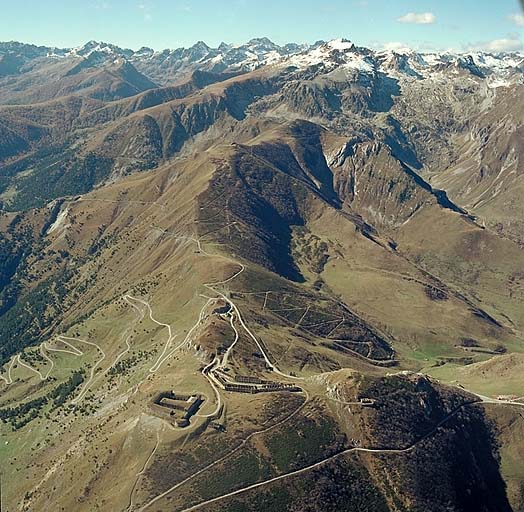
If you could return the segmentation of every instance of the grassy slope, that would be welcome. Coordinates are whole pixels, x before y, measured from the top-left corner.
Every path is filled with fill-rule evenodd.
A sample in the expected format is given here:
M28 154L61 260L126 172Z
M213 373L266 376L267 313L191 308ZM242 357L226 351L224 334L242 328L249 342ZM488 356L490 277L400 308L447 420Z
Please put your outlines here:
M132 369L110 385L101 374L123 349L123 337L134 315L120 298L127 291L151 301L155 317L174 326L179 342L196 320L205 300L198 294L210 292L202 286L205 282L223 279L232 273L232 264L217 256L211 258L196 252L194 243L162 234L151 226L192 237L197 231L194 197L205 190L217 165L230 157L232 148L215 149L212 163L206 154L145 175L138 175L99 190L69 205L69 226L50 234L51 247L82 255L94 247L95 256L79 267L71 286L81 291L75 305L64 314L59 329L67 334L85 336L100 343L107 356L89 399L98 412L84 416L78 411L60 410L49 419L41 418L23 430L11 433L4 424L0 428L9 444L2 447L16 473L24 474L28 479L13 478L7 483L6 501L12 503L42 482L30 498L33 507L42 508L57 502L70 509L93 510L94 504L119 509L126 505L134 479L154 445L157 431L165 448L184 441L185 433L169 430L147 412L147 402L156 391L172 388L212 393L206 380L197 372L202 363L190 349L148 378L148 371L165 342L166 332L146 320L134 328L133 349L147 352ZM439 357L464 355L453 347L458 337L473 335L487 345L506 340L506 332L492 332L455 297L441 302L431 301L424 292L425 282L418 269L356 232L353 223L340 221L339 214L321 203L307 227L327 243L330 259L321 275L325 283L324 294L340 294L359 314L395 336L395 348L406 366L424 366ZM318 346L313 338L301 338L260 310L260 304L245 297L238 300L255 332L262 333L266 344L277 354L283 371L295 370L304 353L317 353L327 359L309 359L306 373L329 370L329 365L364 366L363 362ZM232 397L228 403L231 430L243 435L249 432L251 415L264 405L264 400L247 402L250 397ZM255 283L241 280L229 286L243 285L243 291L265 291L275 284L282 287L282 280L254 265ZM23 399L37 382L35 375L16 368L16 376L23 381L2 395L2 399ZM493 276L481 274L480 284L494 285L482 297L495 312L506 304L497 302ZM398 238L415 256L424 223ZM138 492L143 500L155 489L155 483ZM79 360L63 357L55 361L73 367ZM208 245L205 250L228 253L230 248ZM314 275L299 287L310 292ZM85 363L94 364L96 352L88 352ZM427 318L431 318L433 332L427 333ZM39 441L47 447L35 456ZM65 379L68 374L61 368L56 376ZM71 447L66 460L63 446ZM133 394L134 386L141 383L138 393ZM443 257L434 246L435 258ZM270 329L263 328L264 321L272 324ZM277 457L282 470L284 457ZM474 257L484 262L482 252ZM268 469L261 463L260 475Z

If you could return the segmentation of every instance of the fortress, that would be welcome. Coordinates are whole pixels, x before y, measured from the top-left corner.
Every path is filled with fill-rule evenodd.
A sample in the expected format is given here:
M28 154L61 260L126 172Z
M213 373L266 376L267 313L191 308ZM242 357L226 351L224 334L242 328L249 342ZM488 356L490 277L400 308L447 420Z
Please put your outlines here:
M163 416L168 416L170 420L174 421L175 425L182 428L189 426L191 417L196 414L204 402L204 398L198 394L193 395L181 394L177 394L173 391L166 391L158 394L153 400L151 407L154 412Z

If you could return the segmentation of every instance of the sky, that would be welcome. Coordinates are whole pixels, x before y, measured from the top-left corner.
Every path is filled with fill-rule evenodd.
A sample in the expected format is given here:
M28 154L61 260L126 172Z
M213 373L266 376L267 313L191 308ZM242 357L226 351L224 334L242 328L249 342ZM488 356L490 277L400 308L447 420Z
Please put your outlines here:
M13 40L48 46L67 47L79 46L90 40L104 41L135 50L143 46L159 49L190 46L201 39L211 46L217 46L223 41L230 43L243 43L252 38L265 36L279 44L292 41L312 43L316 41L344 37L359 45L377 48L392 48L409 47L419 50L445 50L466 51L478 49L496 51L524 50L524 14L516 0L227 0L0 0L0 41Z

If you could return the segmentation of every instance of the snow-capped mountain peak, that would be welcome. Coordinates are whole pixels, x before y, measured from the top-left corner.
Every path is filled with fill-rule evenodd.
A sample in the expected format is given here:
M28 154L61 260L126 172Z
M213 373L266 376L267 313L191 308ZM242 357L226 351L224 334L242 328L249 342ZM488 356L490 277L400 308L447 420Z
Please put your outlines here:
M407 48L388 50L374 50L358 46L349 40L342 38L308 44L289 43L282 46L275 43L266 37L257 37L243 44L222 43L216 48L211 47L203 41L199 41L189 48L179 48L156 51L145 46L136 51L121 48L109 43L92 40L81 46L67 49L43 47L14 42L0 43L0 58L10 59L11 65L4 64L5 74L20 73L25 64L37 58L57 59L80 58L84 60L82 68L112 64L124 59L158 83L169 83L184 74L189 74L196 70L216 72L245 72L269 65L306 69L311 67L318 68L314 74L328 74L340 69L350 80L350 75L382 73L394 77L406 77L417 80L440 76L448 72L471 77L486 78L488 83L498 87L502 84L521 83L524 72L524 55L517 52L507 53L474 52L454 53L449 51L439 52L420 52Z

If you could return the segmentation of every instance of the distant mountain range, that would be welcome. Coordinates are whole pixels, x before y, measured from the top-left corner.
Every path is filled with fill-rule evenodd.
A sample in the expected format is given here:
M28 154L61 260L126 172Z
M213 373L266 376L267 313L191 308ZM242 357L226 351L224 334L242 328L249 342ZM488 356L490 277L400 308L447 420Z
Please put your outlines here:
M320 41L310 45L291 43L281 46L274 43L267 38L255 38L242 45L221 44L213 49L201 40L189 48L166 49L159 52L145 46L135 51L103 42L91 41L80 47L72 48L62 48L39 46L15 42L0 43L0 77L22 74L50 62L62 59L83 59L83 68L100 66L121 59L125 59L143 73L160 85L164 85L196 69L217 72L251 71L265 65L274 65L287 62L291 65L304 66L330 59L336 64L340 54L345 56L345 64L349 67L360 66L362 70L394 70L414 76L437 72L450 66L476 74L492 77L491 85L497 86L507 79L513 79L515 73L522 74L524 63L524 56L518 52L499 54L483 52L456 53L444 52L420 53L408 50L386 51L375 51L357 46L342 38L328 42Z

